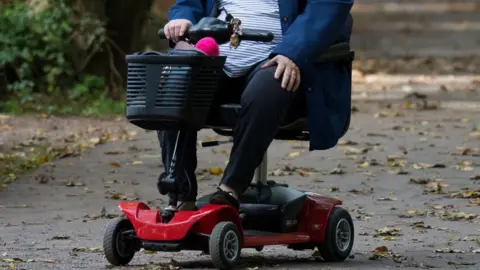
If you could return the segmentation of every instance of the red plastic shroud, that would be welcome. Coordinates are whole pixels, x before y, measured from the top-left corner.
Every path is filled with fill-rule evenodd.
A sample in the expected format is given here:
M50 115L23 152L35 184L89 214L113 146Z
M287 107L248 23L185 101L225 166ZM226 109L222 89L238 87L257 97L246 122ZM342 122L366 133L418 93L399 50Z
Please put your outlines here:
M249 236L243 237L243 233L240 219L236 210L228 206L222 205L207 205L196 211L181 211L176 214L169 223L161 223L161 219L158 210L151 209L145 204L141 202L120 202L118 205L120 209L133 224L137 237L146 241L164 241L166 242L182 240L189 232L209 235L217 223L224 221L230 221L237 225L243 239L243 247L253 247L269 245L284 245L309 242L320 243L324 241L326 225L330 214L334 207L341 204L340 200L335 199L311 193L307 193L307 198L300 216L298 230L297 232L262 236Z

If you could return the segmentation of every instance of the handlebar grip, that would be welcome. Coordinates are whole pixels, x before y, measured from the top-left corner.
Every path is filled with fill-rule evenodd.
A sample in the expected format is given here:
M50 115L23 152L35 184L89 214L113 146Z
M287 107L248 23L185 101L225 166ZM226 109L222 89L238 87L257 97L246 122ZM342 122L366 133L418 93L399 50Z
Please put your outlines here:
M160 30L159 28L158 35L160 39L167 39L165 35L164 29L162 27Z
M267 31L255 30L248 29L244 29L242 30L242 34L240 37L241 40L257 41L262 42L271 42L274 38L274 34L271 32Z

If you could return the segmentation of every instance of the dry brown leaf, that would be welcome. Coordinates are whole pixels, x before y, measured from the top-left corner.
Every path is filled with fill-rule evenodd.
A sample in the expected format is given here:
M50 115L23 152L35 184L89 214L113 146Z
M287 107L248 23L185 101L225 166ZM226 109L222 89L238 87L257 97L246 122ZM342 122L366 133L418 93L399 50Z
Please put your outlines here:
M458 165L454 167L456 168L455 169L459 170L460 171L473 171L474 169L473 167L469 166L463 166Z
M377 229L376 228L376 233L374 236L374 237L385 236L401 236L401 230L400 228L388 227L383 227L385 228Z
M334 169L329 172L329 174L334 175L342 175L346 173L340 168L338 167Z
M367 148L359 148L348 146L344 146L340 148L343 150L344 154L349 155L356 155L365 154L370 150Z
M422 169L439 168L446 168L446 165L444 164L433 164L421 163L415 164L414 164L411 166L415 169Z
M444 220L452 221L467 220L472 220L478 217L476 216L478 215L462 212L450 212L444 211L444 212L440 214L440 218Z
M438 253L465 253L464 251L457 249L447 248L443 248L441 249L437 249L433 252Z
M71 181L69 183L68 181L65 185L65 186L70 187L78 187L85 186L85 183L81 182Z
M384 246L379 246L372 250L372 252L378 253L382 253L389 252L389 251L388 247Z
M380 201L395 201L398 199L394 197L380 197L375 200Z
M471 204L480 206L480 198L476 198L472 199L469 199L469 201Z
M454 192L450 193L450 197L459 198L480 198L480 188L476 190L471 190L467 188L465 190L461 191Z
M119 163L117 162L112 162L108 163L109 166L114 168L118 168L121 167Z
M381 112L374 115L375 118L387 118L404 117L405 115L406 114L399 112Z
M99 246L100 247L93 247L87 248L89 247L82 247L74 248L73 247L72 252L90 252L99 253L103 252L103 247Z
M449 185L437 182L431 182L425 185L424 186L425 189L424 192L429 193L441 194L445 194L444 190L443 189Z
M417 184L424 185L428 184L432 182L434 182L434 180L426 178L422 178L416 179L412 178L409 180L409 184Z
M395 170L390 170L389 173L393 175L408 175L409 173L409 172L402 169L399 169Z

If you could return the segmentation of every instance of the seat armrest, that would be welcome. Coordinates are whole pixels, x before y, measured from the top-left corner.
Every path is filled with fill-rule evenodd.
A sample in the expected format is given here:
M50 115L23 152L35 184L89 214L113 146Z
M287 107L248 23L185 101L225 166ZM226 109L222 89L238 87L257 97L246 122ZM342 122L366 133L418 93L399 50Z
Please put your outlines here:
M331 46L316 59L317 64L318 63L330 62L334 62L341 61L350 62L354 60L354 52L351 50L350 45L347 41L342 43L338 43Z

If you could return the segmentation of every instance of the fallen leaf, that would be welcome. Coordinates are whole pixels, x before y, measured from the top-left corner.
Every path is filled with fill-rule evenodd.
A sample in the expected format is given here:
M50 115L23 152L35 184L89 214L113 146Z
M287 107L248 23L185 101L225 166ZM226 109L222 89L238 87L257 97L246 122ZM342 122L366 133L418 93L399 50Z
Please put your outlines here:
M406 212L410 215L422 216L426 214L425 213L419 210L409 210Z
M349 155L358 155L367 153L370 150L367 148L357 148L349 146L344 146L340 148L343 150L344 154Z
M133 160L132 165L140 165L144 163L141 161L134 161Z
M442 220L454 221L465 220L472 220L478 217L476 216L478 215L462 212L450 212L445 211L439 215Z
M138 200L140 199L137 195L133 194L129 196L117 192L111 191L107 191L106 193L107 195L106 199L107 198L115 200L119 200L132 201Z
M480 173L479 175L475 175L471 177L470 176L470 180L475 180L473 181L478 180L480 180Z
M411 166L415 169L422 169L439 168L446 168L446 165L444 164L434 164L420 163L416 163Z
M476 198L474 199L470 199L469 201L471 204L480 206L480 198Z
M427 193L444 194L446 193L443 190L443 188L447 187L449 185L437 182L431 182L425 185L424 184L425 192Z
M59 236L55 236L50 239L51 240L67 240L71 239L71 237L66 235L57 235Z
M370 166L369 162L364 162L360 164L357 166L360 168L368 168Z
M85 183L81 182L72 181L68 182L66 184L67 187L78 187L85 186Z
M211 175L215 175L217 176L222 174L223 172L224 171L220 168L216 167L217 168L211 168L210 167L209 172Z
M289 153L288 156L288 157L292 158L301 156L300 155L300 152L291 152L293 153Z
M109 166L115 168L119 168L120 166L120 164L116 162L112 162L108 163Z
M457 198L480 198L480 188L476 190L474 190L466 189L466 190L455 192L450 193L450 197Z
M433 251L436 253L466 253L463 251L458 249L446 248L441 248L443 249L437 249Z
M358 194L367 195L373 193L373 190L375 189L371 188L367 190L360 190L354 189L348 191L351 193Z
M328 190L331 192L338 192L339 190L339 188L337 187L333 187Z
M458 165L454 167L456 168L455 169L459 170L460 171L473 171L474 169L473 167L469 166L463 166Z
M372 250L372 252L376 252L381 253L389 252L389 249L385 246L379 246Z
M400 117L404 117L405 115L404 113L398 112L381 112L374 115L375 118L389 118Z
M383 227L385 228L377 229L376 228L376 233L374 236L374 237L383 236L401 236L401 230L400 228L388 227Z
M107 151L103 153L106 155L117 155L122 154L125 152L119 151Z
M343 169L337 167L337 168L334 169L329 172L329 174L334 175L342 175L346 173L342 170Z
M394 197L380 197L375 200L380 201L395 201L398 199Z
M471 132L469 135L469 136L474 137L480 137L480 130L478 130Z
M427 178L423 178L417 179L412 178L409 180L409 184L416 184L425 185L430 183L434 181L432 180Z
M82 247L74 248L73 247L72 252L92 252L96 253L103 252L103 247L101 246L97 247L93 247L87 248L89 247Z
M389 173L393 175L408 175L409 173L409 172L402 169L399 169L395 170L390 170Z

